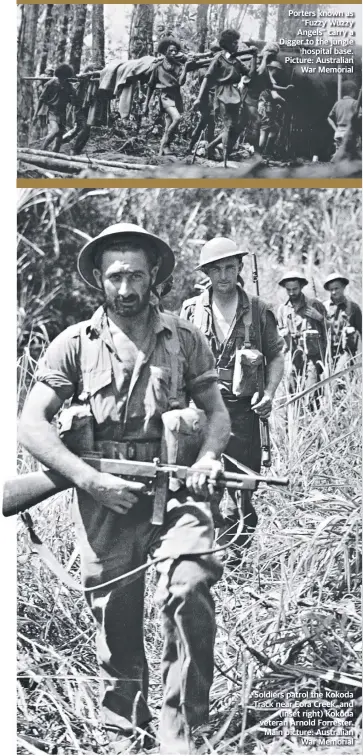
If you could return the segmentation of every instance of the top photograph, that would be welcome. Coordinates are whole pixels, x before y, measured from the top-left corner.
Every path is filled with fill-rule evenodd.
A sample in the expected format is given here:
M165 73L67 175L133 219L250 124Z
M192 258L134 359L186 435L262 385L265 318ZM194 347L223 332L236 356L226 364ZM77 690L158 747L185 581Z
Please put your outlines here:
M23 4L18 6L18 139L17 170L19 178L210 179L311 179L362 178L361 107L362 53L361 6L357 4L238 4Z

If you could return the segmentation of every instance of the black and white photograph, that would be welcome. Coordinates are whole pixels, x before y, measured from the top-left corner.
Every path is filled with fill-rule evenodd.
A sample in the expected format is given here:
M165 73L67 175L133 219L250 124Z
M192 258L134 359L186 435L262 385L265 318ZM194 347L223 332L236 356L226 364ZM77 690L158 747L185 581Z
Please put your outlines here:
M18 6L18 177L23 178L211 178L296 178L300 179L361 178L361 90L362 68L361 5L357 4L110 4L23 4Z
M128 753L195 754L357 754L361 752L361 363L362 341L361 284L361 190L352 188L246 188L41 188L17 189L18 210L18 435L17 476L5 482L2 514L17 521L18 754L105 754Z

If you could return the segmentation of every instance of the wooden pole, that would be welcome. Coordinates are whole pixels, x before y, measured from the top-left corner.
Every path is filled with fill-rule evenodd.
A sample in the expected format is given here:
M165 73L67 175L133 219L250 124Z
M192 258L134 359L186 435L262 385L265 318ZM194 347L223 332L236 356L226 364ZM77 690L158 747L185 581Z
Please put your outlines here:
M90 170L97 171L109 176L111 171L113 176L126 177L130 174L130 170L112 167L112 169L96 163L89 163L88 166L84 163L75 160L71 161L64 160L60 157L55 157L51 158L47 156L32 155L24 151L18 154L18 160L43 167L47 170L64 171L74 174L77 174L88 169Z
M146 164L134 163L130 163L114 160L104 160L96 158L83 156L75 156L67 155L64 153L56 153L51 151L26 148L19 148L18 152L19 158L23 153L44 158L57 159L65 161L71 164L74 163L80 163L87 167L92 168L93 166L108 167L119 169L123 168L130 170L156 170L155 166L150 166Z

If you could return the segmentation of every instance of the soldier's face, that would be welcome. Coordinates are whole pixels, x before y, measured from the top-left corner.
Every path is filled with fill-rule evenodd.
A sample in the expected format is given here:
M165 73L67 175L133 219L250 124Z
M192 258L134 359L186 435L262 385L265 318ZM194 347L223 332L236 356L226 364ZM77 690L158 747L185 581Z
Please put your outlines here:
M285 287L286 291L291 302L295 302L299 300L301 296L302 291L302 287L300 283L297 281L294 280L286 282Z
M206 268L206 273L211 279L213 291L220 294L225 295L233 294L235 292L239 273L242 268L242 265L237 257L231 257L224 260L220 260L212 263Z
M149 305L151 289L156 277L157 267L150 269L147 255L142 248L134 247L130 250L113 249L102 254L100 269L94 269L94 276L98 285L102 287L107 308L116 315L125 318L135 317Z
M338 303L343 300L344 296L345 285L340 281L333 281L333 282L329 284L329 289L331 297L332 302L334 303Z

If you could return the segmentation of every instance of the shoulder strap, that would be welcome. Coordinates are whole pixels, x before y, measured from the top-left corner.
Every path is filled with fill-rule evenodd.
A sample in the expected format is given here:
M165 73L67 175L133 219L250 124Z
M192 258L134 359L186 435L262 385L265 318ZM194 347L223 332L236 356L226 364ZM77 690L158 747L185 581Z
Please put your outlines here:
M89 342L90 340L86 333L86 329L81 327L79 337L79 349L78 353L79 367L81 373L83 385L83 390L80 396L78 397L80 401L87 402L90 396L90 387L88 383L88 377L90 373L90 357Z
M251 300L248 296L249 302L249 308L244 314L242 319L245 331L244 338L244 342L246 346L250 344L250 329L253 321L254 297L251 297Z
M206 334L208 327L208 314L205 309L205 291L201 295L196 298L196 301L192 321L197 328L202 331L202 333Z
M347 304L345 310L348 317L350 319L353 313L352 301L348 298L347 299Z
M165 340L167 349L171 356L171 378L169 396L169 404L171 408L178 402L177 396L178 380L178 355L180 351L180 343L174 315L164 312L163 315L163 319L171 331L171 339Z

